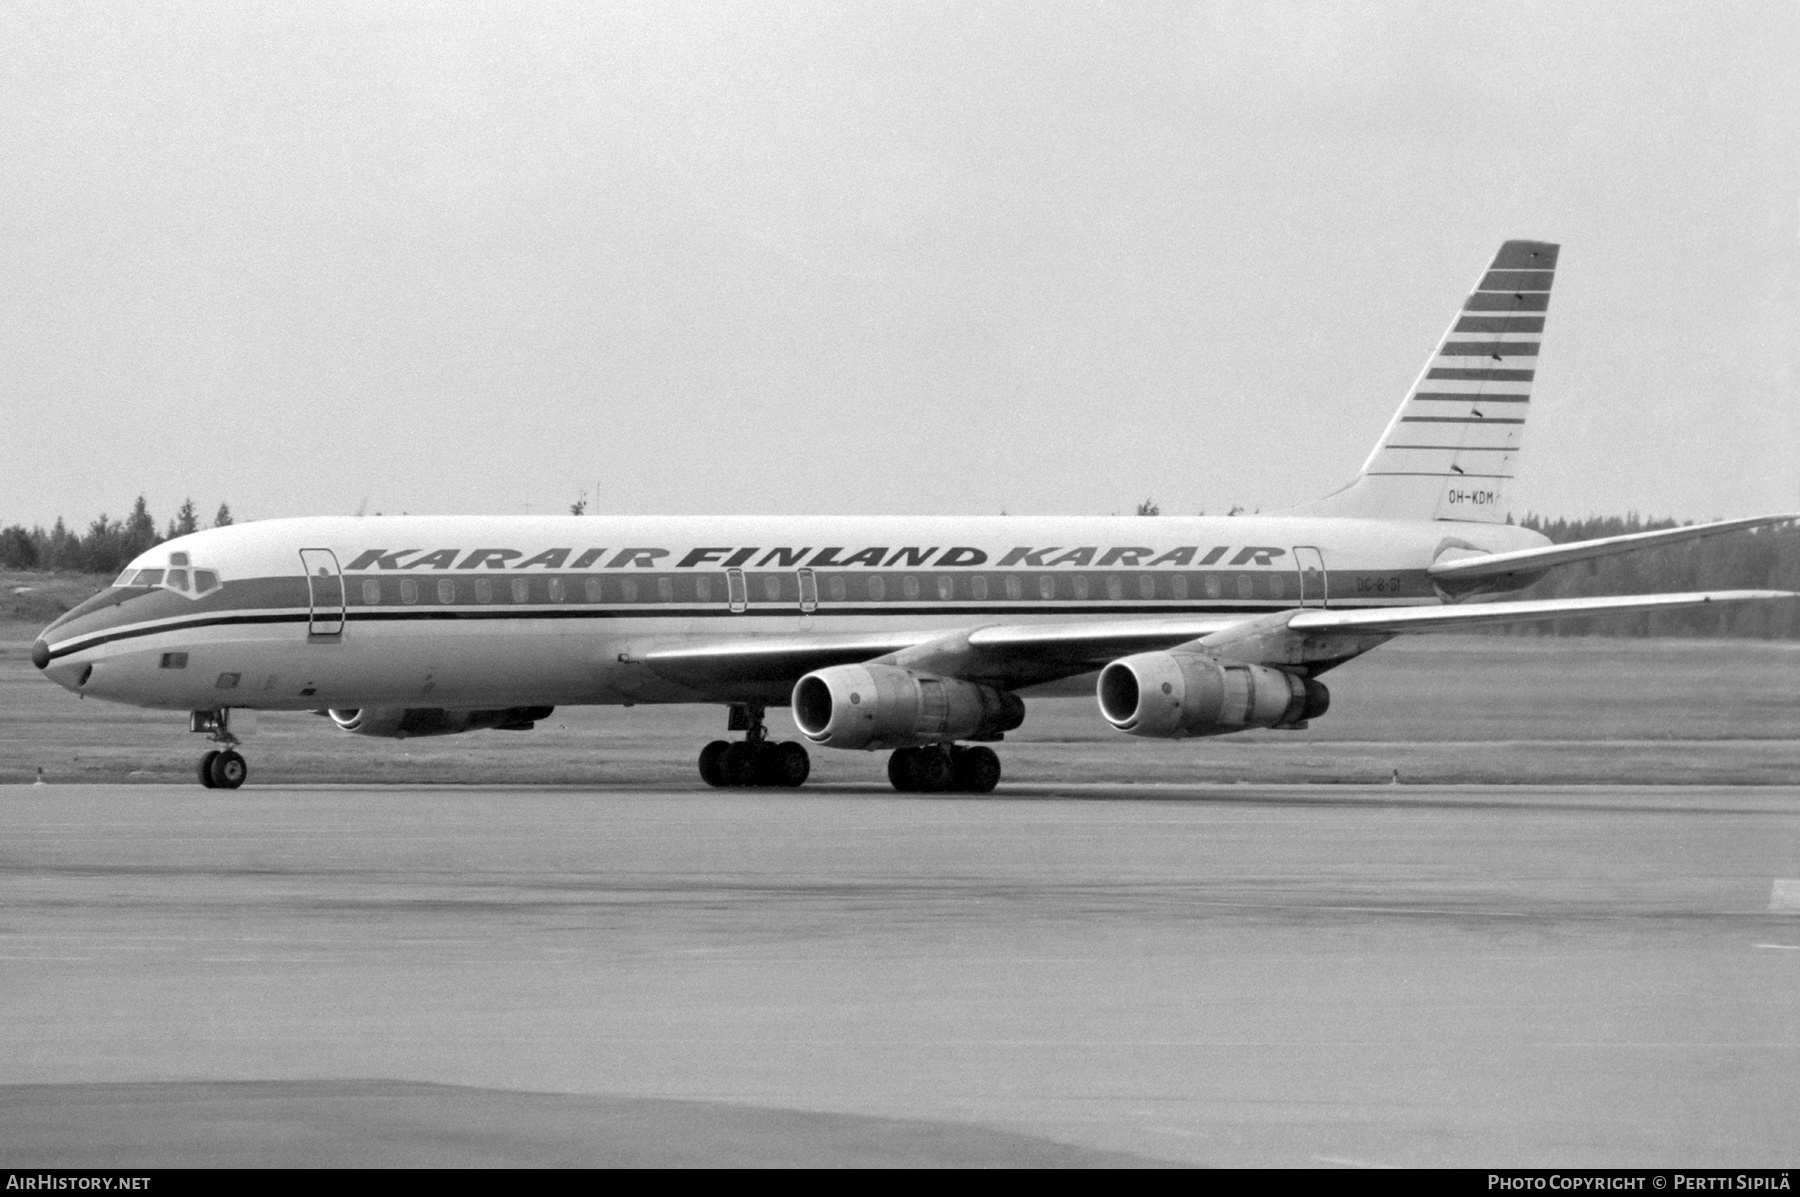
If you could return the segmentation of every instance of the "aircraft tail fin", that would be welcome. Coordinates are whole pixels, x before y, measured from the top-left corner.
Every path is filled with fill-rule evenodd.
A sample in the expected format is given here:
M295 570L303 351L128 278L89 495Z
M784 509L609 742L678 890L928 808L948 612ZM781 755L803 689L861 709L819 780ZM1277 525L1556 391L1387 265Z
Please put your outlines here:
M1347 487L1300 510L1316 515L1503 523L1512 516L1511 486L1519 457L1559 245L1513 239L1504 243L1460 310L1356 477Z

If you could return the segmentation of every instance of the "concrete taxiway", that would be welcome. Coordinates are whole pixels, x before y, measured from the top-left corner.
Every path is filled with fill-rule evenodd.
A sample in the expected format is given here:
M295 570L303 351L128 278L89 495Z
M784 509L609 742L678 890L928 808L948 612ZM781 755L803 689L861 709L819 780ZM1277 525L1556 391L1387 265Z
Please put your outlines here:
M0 800L0 1163L14 1167L236 1163L1023 1163L1784 1165L1800 1146L1800 884L1800 789L1069 786L1013 787L985 799L899 796L873 786L777 793L626 789L196 789L143 786L10 786Z

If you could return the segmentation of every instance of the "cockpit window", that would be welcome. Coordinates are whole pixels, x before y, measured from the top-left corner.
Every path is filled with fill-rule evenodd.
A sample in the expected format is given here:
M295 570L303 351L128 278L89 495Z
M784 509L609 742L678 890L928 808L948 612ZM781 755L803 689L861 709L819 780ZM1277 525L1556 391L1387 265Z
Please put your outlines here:
M177 567L185 567L190 565L189 554L184 551L178 551L170 553L170 565Z
M154 569L127 569L111 584L115 587L160 588L196 598L209 594L223 586L217 570L180 568ZM187 554L171 554L172 558L187 559Z

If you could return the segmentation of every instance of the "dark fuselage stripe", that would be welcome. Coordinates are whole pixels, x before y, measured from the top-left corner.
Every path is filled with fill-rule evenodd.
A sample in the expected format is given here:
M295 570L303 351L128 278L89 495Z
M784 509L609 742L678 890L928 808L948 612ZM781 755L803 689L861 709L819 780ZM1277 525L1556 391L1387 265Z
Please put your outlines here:
M479 609L426 608L394 610L348 608L342 621L349 626L366 622L535 620L554 619L708 619L735 620L756 617L887 617L940 615L1014 617L1022 615L1248 615L1256 612L1299 609L1298 600L1244 599L1191 603L1174 603L1149 600L1100 604L1077 601L1017 602L1001 606L971 602L966 605L887 603L877 606L834 605L806 613L793 604L753 606L741 613L715 607L687 609L678 604L622 608L501 608ZM49 650L51 661L105 644L149 636L226 626L289 624L306 625L314 618L303 611L264 614L208 617L91 635ZM1342 610L1410 604L1338 604L1332 608ZM338 622L334 613L325 621Z

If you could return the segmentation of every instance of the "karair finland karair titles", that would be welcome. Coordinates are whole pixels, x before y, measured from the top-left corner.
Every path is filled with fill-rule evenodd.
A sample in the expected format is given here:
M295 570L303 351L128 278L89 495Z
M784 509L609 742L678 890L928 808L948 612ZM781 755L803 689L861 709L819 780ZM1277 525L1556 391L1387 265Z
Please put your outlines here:
M1493 601L1564 564L1792 519L1774 515L1559 545L1515 525L1512 493L1558 256L1556 244L1509 240L1485 271L1356 477L1338 493L1272 516L1133 518L442 517L278 519L195 532L149 549L108 588L49 626L32 648L33 663L59 685L93 698L190 712L189 726L218 744L198 765L202 785L236 788L248 773L238 746L247 711L314 710L346 733L394 738L530 728L559 705L720 703L737 738L714 740L699 752L699 776L713 786L800 785L809 773L808 747L888 752L887 774L898 790L988 792L1002 776L994 744L1023 723L1033 694L1095 693L1100 716L1124 734L1170 738L1305 727L1328 710L1325 673L1397 635L1562 616L1790 598L1784 591L1729 591L1538 601ZM764 712L785 704L804 742L771 739Z

